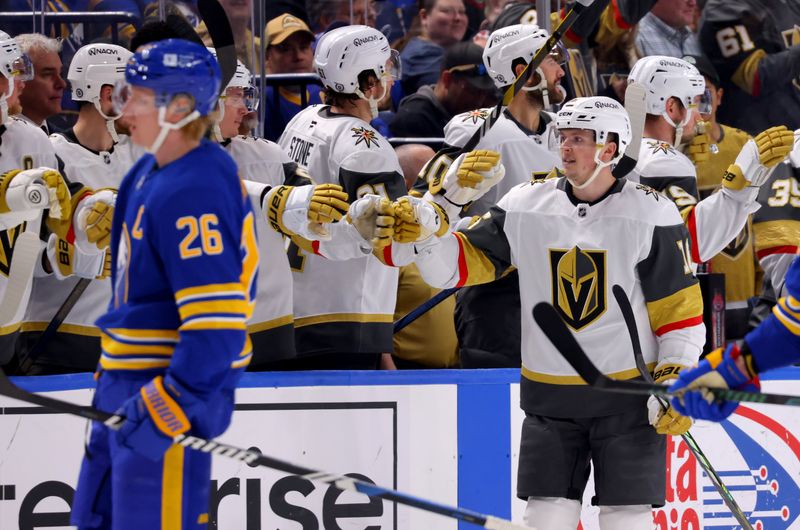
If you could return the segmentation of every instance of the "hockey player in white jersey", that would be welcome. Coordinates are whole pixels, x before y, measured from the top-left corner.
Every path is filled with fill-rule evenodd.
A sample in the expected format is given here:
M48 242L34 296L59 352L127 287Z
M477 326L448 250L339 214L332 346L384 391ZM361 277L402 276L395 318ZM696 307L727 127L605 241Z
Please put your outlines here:
M214 134L237 164L240 177L244 180L255 211L265 210L256 220L261 267L257 282L256 305L247 327L253 346L253 357L248 369L254 371L277 369L286 364L281 362L295 357L292 297L292 275L282 233L273 229L268 219L269 205L281 188L300 187L311 192L308 196L312 208L334 205L330 221L338 221L347 210L347 197L339 186L327 184L315 189L305 171L289 158L278 145L265 139L238 135L239 126L247 114L255 110L258 99L257 89L252 85L250 71L238 60L236 71L220 99L219 112L222 116L214 128ZM284 218L279 225L285 230L290 221Z
M44 215L51 229L69 229L72 209L70 190L67 183L58 171L55 153L43 131L19 119L11 118L10 113L19 112L19 95L24 86L24 81L31 78L33 71L30 62L10 36L0 30L0 116L0 244L4 250L0 255L0 310L12 312L11 316L0 323L0 365L6 365L10 360L28 298L28 285L34 271L32 266L20 277L9 278L15 258L23 260L23 255L15 253L16 245L24 231L30 231L38 236L42 210L47 209ZM15 301L17 307L11 307L6 295L16 287L8 288L13 279L24 294ZM37 253L38 248L32 247L32 253ZM38 263L34 256L30 263Z
M425 280L437 288L492 282L513 266L519 271L522 306L522 354L521 405L526 414L522 428L517 495L528 502L524 520L531 526L553 530L572 530L578 526L584 489L592 463L601 530L652 530L651 506L665 503L665 434L681 434L689 428L691 421L645 397L596 392L585 384L531 319L532 308L541 301L552 303L583 344L590 358L604 373L619 380L639 377L629 343L618 339L628 333L619 308L609 302L611 286L620 284L631 301L638 321L651 323L639 331L645 361L659 382L675 377L682 367L695 365L704 341L701 293L690 263L688 232L675 205L649 187L613 177L611 169L631 140L630 119L620 104L604 96L568 101L557 116L564 176L518 184L469 228L438 238L432 235L437 217L426 201L407 196L395 204L396 235L403 240L416 233L417 266Z
M293 161L308 171L314 182L341 184L351 202L366 195L377 204L402 196L406 191L401 169L391 145L369 123L377 113L377 104L389 90L399 67L399 57L379 31L365 26L352 25L333 30L322 36L315 50L314 66L325 87L327 105L311 106L298 113L287 126L278 143ZM293 243L289 248L289 259L294 275L294 308L298 367L311 368L369 369L377 367L381 354L392 351L392 325L397 283L397 270L383 265L372 253L346 262L331 261L303 250ZM393 247L389 246L384 251L390 256ZM362 212L351 209L351 217Z
M451 154L466 143L475 131L482 126L492 109L477 109L454 117L445 128L445 146L426 167L423 174L436 201L447 209L452 223L462 208L483 190L484 194L467 208L468 215L482 215L510 189L533 178L542 178L559 163L555 115L544 109L563 101L565 94L559 83L564 74L565 52L557 48L531 75L526 85L511 101L498 120L481 140L476 149L498 152L506 171L500 182L494 172L487 173L490 177L473 188L459 186L455 171L448 171L444 179L436 176L444 173L451 162ZM516 271L506 277L491 284L466 288L458 292L455 319L459 343L460 362L463 367L520 367L519 280ZM499 90L505 91L550 36L548 32L533 25L518 24L498 29L489 36L483 55L484 65Z
M663 193L676 203L688 227L692 243L691 256L694 263L703 263L719 253L733 240L746 224L749 215L758 209L757 198L759 186L765 182L774 166L786 157L791 149L793 138L792 132L783 127L775 127L768 129L746 143L735 161L723 176L721 190L698 202L696 167L679 149L682 141L688 141L693 137L698 114L697 107L705 92L705 80L694 66L681 59L661 56L648 56L637 61L629 76L629 81L641 83L645 88L647 114L638 163L631 177Z
M70 244L51 234L48 246L53 275L35 277L18 349L26 364L32 364L29 374L94 371L101 352L99 331L93 322L106 312L111 294L108 277L107 251L108 240L91 245L78 241L73 246L73 271L65 271L55 257L54 248ZM73 99L79 106L78 120L72 129L49 136L58 157L60 171L74 182L79 182L96 192L81 204L83 208L95 206L94 222L110 227L116 191L124 176L135 162L127 145L129 138L117 134L114 124L117 117L113 107L112 94L115 83L124 79L125 66L132 53L123 47L111 44L90 44L79 49L71 61L68 74ZM54 316L79 281L80 277L92 280L66 317L56 333L48 340L36 347L35 358L28 356ZM89 214L77 212L79 218Z

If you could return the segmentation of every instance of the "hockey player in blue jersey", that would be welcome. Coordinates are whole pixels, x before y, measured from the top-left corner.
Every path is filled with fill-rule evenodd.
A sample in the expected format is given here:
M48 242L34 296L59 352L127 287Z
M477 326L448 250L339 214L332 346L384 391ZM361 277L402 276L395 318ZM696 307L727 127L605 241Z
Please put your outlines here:
M800 362L800 256L791 263L786 275L785 284L787 296L780 299L773 309L773 313L754 330L746 335L741 345L734 343L710 353L696 368L682 372L672 387L673 392L683 388L718 387L752 391L759 391L758 374L776 368ZM673 406L682 414L705 420L721 421L728 417L738 406L738 402L718 401L708 392L689 390L681 396L672 398Z
M219 67L211 54L199 44L171 39L140 47L127 64L124 85L116 86L115 95L129 124L132 142L149 150L131 169L120 186L112 229L113 293L108 312L97 321L103 346L93 406L117 412L127 419L117 432L98 424L93 425L73 504L72 523L83 529L143 530L205 528L208 518L211 455L172 444L173 437L184 432L212 439L227 429L232 416L235 386L252 355L245 323L252 312L258 260L254 215L232 159L217 143L202 139L211 124L221 82Z

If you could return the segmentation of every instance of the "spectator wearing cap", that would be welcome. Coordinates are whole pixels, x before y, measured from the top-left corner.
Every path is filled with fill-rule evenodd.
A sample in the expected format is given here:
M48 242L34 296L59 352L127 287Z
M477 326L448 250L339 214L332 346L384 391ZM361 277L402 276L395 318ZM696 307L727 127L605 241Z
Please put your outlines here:
M684 60L694 65L704 77L710 98L710 113L701 115L703 120L702 129L686 148L686 153L696 166L697 174L697 188L702 199L718 190L728 167L734 163L740 151L750 136L742 130L717 122L717 110L722 102L723 94L718 73L708 58L701 56L683 56ZM757 295L759 284L756 277L756 263L751 218L744 229L720 254L711 259L709 268L712 272L725 274L726 307L725 314L725 328L726 340L741 339L747 331L749 312L747 300Z
M650 12L639 21L638 32L636 39L636 44L642 56L661 55L680 58L686 55L701 55L698 36L688 27L693 23L696 5L696 0L658 0Z
M394 120L389 124L392 135L396 137L424 137L443 138L445 125L456 115L469 110L492 105L495 100L495 86L487 74L482 58L482 48L471 42L460 42L450 47L445 56L441 72L435 85L424 85L416 93L402 99Z
M302 20L287 13L268 21L266 31L267 44L265 62L266 74L307 74L313 72L312 64L313 58L312 42L314 41L314 35ZM276 87L267 85L264 100L266 107L265 137L269 140L277 141L291 118L303 108L301 94L305 90L305 99L308 105L321 103L319 86L311 84L309 85L281 86Z
M401 82L404 94L412 94L422 86L437 83L446 49L463 39L467 29L467 15L463 0L420 0L419 19L422 31L420 36L411 38L401 51L401 57L403 68Z

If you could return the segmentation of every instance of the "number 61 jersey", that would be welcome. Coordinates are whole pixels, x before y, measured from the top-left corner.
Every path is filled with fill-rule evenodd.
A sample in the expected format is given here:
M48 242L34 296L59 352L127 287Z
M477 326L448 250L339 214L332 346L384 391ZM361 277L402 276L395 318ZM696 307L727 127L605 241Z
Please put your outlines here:
M330 261L319 255L307 254L292 243L288 248L290 264L294 273L294 294L295 336L298 356L343 352L350 353L379 353L392 351L392 322L395 305L398 273L397 269L385 266L371 254L347 261ZM278 142L294 163L307 170L314 183L332 183L341 185L348 194L350 202L366 194L375 194L394 199L406 194L402 172L392 146L366 122L354 116L333 113L330 106L316 105L304 109L291 120Z

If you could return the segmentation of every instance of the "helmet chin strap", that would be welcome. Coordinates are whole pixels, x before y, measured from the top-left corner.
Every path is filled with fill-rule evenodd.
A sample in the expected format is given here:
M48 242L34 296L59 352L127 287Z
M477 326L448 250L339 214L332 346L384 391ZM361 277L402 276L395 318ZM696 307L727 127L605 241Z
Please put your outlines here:
M218 111L218 118L215 122L212 127L212 132L215 139L218 143L222 143L225 139L222 134L220 127L220 124L224 117L225 105L221 102L217 105Z
M114 144L119 143L119 138L114 125L114 122L121 117L121 115L111 116L106 115L102 110L99 101L96 97L93 102L95 107L98 112L106 121L106 127L111 137Z
M540 81L534 86L523 86L521 90L527 92L531 92L540 91L542 95L543 103L544 108L546 109L550 107L549 91L547 86L547 82L545 78L544 73L541 68L537 68L535 72L539 77ZM563 92L563 88L558 85L558 86ZM562 94L566 95L565 90Z
M373 119L377 118L379 114L378 104L386 95L388 88L387 83L382 83L383 89L382 95L378 99L371 97L367 98L361 89L359 88L356 89L355 94L359 96L359 98L368 101L370 108L370 112Z
M15 85L13 77L8 79L9 93L0 95L0 124L3 124L9 117L8 103L7 100L13 95L14 91L14 85Z
M577 184L567 176L567 179L574 189L583 189L589 186L597 177L602 169L618 161L621 156L617 156L607 162L603 162L600 158L600 154L604 146L602 145L597 147L594 156L594 161L596 162L596 166L590 177L582 184Z
M167 122L165 118L167 107L162 105L159 109L158 122L161 128L158 135L152 145L147 150L148 153L155 155L162 145L170 131L174 130L178 130L189 123L200 117L200 113L196 110L193 111L176 123Z
M671 119L666 110L662 113L662 117L666 120L669 125L675 128L675 139L672 147L679 147L682 138L684 126L688 124L691 117L691 109L687 108L687 112L683 119L677 124Z

